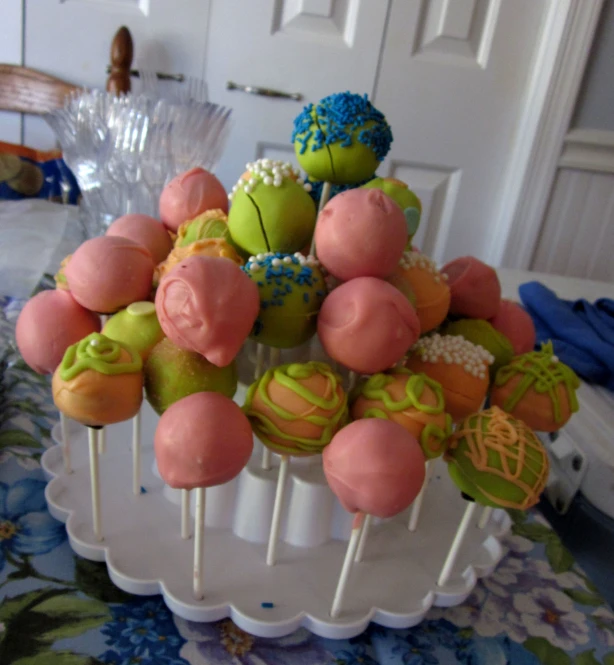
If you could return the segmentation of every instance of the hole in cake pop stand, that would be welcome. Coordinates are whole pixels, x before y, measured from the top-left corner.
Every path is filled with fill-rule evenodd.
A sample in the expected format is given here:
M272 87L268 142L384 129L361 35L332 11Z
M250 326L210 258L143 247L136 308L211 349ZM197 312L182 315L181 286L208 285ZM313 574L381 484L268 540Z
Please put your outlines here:
M99 459L104 541L97 544L92 531L87 433L85 427L78 428L71 443L74 473L64 473L61 446L53 446L44 453L41 465L50 481L45 492L52 515L66 523L71 546L79 554L91 560L106 561L112 582L127 592L139 595L162 593L169 608L187 621L210 622L230 616L242 629L262 637L281 637L302 626L324 637L342 639L360 634L371 621L396 629L418 624L432 605L451 606L465 601L479 576L490 574L504 553L499 541L510 528L510 519L504 511L496 510L485 529L478 529L477 518L469 530L448 584L437 589L436 581L465 506L449 478L443 462L438 462L424 503L419 526L414 534L407 532L408 510L391 520L373 520L362 562L353 565L341 612L335 621L329 615L354 516L344 511L325 483L319 457L291 460L276 565L266 566L266 545L270 526L279 459L273 454L273 468L267 472L260 469L261 444L257 443L249 466L230 484L207 489L203 601L193 600L193 540L181 539L181 493L166 487L155 471L153 439L158 416L144 403L142 429L142 480L146 493L136 497L132 492L132 426L130 421L108 427L107 453ZM262 608L263 597L275 607ZM236 399L242 404L244 386Z

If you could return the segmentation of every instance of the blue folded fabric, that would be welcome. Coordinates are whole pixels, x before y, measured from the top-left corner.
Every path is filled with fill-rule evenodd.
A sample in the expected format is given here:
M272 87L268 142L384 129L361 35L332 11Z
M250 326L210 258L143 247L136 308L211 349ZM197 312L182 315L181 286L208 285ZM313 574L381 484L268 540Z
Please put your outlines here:
M556 355L586 381L603 385L614 391L614 300L603 298L592 304L585 300L569 301L558 298L555 293L540 283L535 281L520 285L519 291L523 304L531 316L535 325L538 342L552 340Z

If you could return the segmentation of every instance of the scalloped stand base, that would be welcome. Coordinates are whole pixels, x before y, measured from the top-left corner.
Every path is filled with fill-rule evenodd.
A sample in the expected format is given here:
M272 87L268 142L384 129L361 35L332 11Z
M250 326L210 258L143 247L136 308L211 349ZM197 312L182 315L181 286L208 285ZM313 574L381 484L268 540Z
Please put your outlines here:
M438 464L424 501L419 527L414 534L407 531L408 511L390 520L373 523L362 562L354 564L340 617L334 621L328 614L347 545L352 516L343 511L325 483L320 464L292 460L282 536L276 566L266 566L266 542L278 467L263 472L259 467L261 448L259 442L247 468L231 483L207 491L204 576L205 598L197 602L192 595L193 540L181 540L178 495L164 485L156 471L152 442L158 416L144 402L142 438L142 495L132 495L131 422L108 427L106 453L100 456L103 542L96 542L92 528L87 434L84 426L71 428L73 474L64 473L60 446L54 446L43 454L42 465L50 481L45 491L51 514L65 523L73 550L87 559L106 562L111 579L119 588L136 595L162 594L171 611L188 620L210 622L229 617L243 630L262 637L281 637L303 626L322 637L342 639L360 634L371 620L393 629L417 625L432 605L449 606L464 602L479 577L490 574L504 554L500 539L510 528L510 519L504 511L495 511L485 530L472 524L448 585L439 589L435 583L465 507L442 462Z

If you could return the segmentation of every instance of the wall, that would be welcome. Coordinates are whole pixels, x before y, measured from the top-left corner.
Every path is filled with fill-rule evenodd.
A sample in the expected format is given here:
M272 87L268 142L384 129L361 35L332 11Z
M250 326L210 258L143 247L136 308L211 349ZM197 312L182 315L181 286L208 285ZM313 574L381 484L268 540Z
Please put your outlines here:
M0 63L9 64L22 64L22 0L2 0L2 31L0 41ZM21 117L17 114L0 112L0 141L19 143L21 136Z
M614 263L611 258L611 252L614 247L614 77L611 72L614 61L614 0L605 0L594 44L579 96L574 117L559 160L559 167L531 267L537 271L561 274L610 282L614 280Z

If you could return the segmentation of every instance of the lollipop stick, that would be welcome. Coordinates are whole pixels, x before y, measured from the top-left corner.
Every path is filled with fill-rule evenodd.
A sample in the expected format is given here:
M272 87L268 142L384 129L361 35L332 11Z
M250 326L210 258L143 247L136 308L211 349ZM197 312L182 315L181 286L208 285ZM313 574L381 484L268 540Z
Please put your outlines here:
M280 364L281 351L279 348L271 347L270 352L269 363L269 367L271 368L275 367Z
M196 489L195 531L194 546L194 569L193 586L194 598L197 600L202 600L204 596L203 572L204 539L205 517L205 487Z
M97 430L97 440L98 452L100 455L105 454L106 450L106 430L103 426L103 428Z
M429 483L433 474L434 468L434 460L430 460L426 462L426 471L423 485L418 495L413 503L408 526L408 530L413 533L416 530L421 511L423 500Z
M465 536L473 518L477 505L475 501L469 501L460 523L437 582L440 587L445 586L448 582L457 558Z
M263 470L269 470L271 467L271 462L272 454L270 450L265 446L263 446L263 450L262 461L261 466Z
M70 435L66 416L60 411L60 422L62 438L62 450L65 473L72 473L70 443Z
M97 541L102 541L101 516L100 493L99 475L98 444L97 430L89 427L88 431L91 485L92 507L93 532Z
M265 357L265 345L258 343L256 350L256 361L254 375L254 380L259 380L263 373Z
M487 525L490 519L493 512L494 508L490 506L485 506L479 520L478 525L479 529L484 529Z
M190 530L190 491L182 488L181 493L181 535L182 539L189 539L191 535Z
M140 411L133 417L133 441L132 445L133 461L133 494L138 496L141 492L141 414Z
M282 455L280 459L280 465L271 526L266 561L269 566L275 565L276 560L276 552L281 522L281 517L285 487L289 464L289 455Z
M353 371L350 371L348 375L348 393L352 391L356 385L357 379L357 373Z
M318 215L324 207L329 200L332 186L330 182L324 182L323 185L318 208ZM314 256L316 255L315 240L315 233L310 247L310 254Z
M333 601L330 614L332 618L337 618L340 612L344 594L349 578L353 562L355 558L364 524L363 513L357 513L355 517L351 534L339 579Z
M355 562L360 562L362 561L367 540L372 521L372 515L368 514L364 517L364 522L355 558Z

